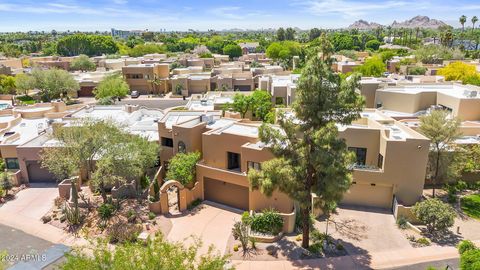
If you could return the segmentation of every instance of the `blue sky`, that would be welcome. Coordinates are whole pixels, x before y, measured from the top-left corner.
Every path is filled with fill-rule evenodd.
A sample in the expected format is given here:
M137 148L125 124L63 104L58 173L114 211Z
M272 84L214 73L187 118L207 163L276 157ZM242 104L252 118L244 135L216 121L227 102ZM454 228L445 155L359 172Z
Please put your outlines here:
M196 29L196 30L241 28L250 29L273 28L291 26L306 29L314 27L324 28L345 27L356 20L361 19L387 24L394 20L401 21L417 15L426 15L432 18L439 19L458 27L458 17L463 14L470 18L474 15L480 16L480 1L466 0L449 1L445 0L397 0L383 1L361 0L244 0L240 1L220 0L114 0L91 1L87 0L48 0L4 1L0 0L0 31L57 30L108 30L112 27L120 29L181 30Z

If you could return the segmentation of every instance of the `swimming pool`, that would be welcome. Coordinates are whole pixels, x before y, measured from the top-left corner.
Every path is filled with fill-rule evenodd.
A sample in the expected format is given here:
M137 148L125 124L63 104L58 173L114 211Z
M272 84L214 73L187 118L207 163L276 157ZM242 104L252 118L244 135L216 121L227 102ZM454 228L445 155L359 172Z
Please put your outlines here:
M4 103L0 103L0 110L1 110L5 109L9 107L9 104Z

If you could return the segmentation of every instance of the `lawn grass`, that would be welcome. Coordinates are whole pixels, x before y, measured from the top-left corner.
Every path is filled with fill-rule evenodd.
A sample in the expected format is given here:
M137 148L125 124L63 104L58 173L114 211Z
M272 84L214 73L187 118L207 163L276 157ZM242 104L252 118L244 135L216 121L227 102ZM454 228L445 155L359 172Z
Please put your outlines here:
M33 97L27 96L20 96L15 98L18 98L16 99L22 102L23 104L27 105L31 105L36 103L36 101Z
M480 220L480 194L472 194L474 195L469 195L462 198L461 201L461 208L464 213L473 218L478 219Z

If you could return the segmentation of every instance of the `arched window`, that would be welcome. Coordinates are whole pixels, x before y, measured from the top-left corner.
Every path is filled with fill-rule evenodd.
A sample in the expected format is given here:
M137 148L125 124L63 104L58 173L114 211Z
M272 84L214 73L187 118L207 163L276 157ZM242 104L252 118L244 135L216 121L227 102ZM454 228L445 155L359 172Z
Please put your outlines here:
M178 144L178 152L181 153L186 153L186 146L184 142L183 141L179 141Z

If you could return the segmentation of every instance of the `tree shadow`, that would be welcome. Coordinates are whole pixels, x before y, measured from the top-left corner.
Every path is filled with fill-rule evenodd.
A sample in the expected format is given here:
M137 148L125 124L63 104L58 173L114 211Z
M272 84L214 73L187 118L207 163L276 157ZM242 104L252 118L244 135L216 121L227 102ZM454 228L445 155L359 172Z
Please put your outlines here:
M427 232L425 228L422 228L422 235L423 235L429 238L432 242L441 246L453 246L455 247L458 243L464 239L463 236L458 235L448 230L445 231L432 234Z

